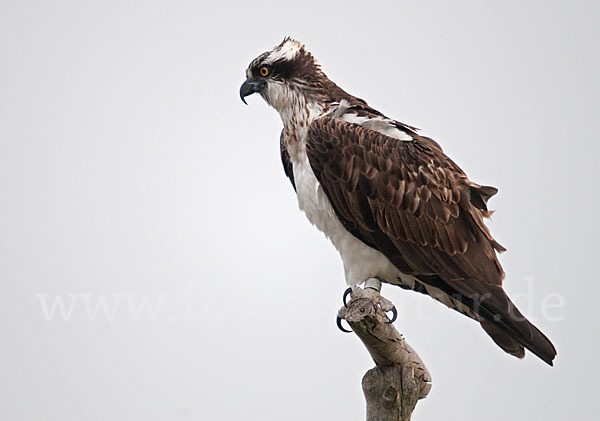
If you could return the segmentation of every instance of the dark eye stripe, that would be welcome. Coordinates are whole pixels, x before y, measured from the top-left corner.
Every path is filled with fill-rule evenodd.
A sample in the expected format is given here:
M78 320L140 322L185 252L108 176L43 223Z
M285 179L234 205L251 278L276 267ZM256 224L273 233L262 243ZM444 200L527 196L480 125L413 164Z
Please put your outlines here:
M294 68L294 63L286 60L279 60L281 61L274 62L272 66L272 73L277 76L283 79L289 79L292 75Z

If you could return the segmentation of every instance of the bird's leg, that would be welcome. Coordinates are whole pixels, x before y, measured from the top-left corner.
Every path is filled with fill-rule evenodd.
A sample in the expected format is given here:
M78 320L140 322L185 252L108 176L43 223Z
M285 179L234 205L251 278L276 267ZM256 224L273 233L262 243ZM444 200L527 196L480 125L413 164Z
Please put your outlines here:
M380 280L376 278L370 278L366 280L364 284L364 288L370 288L374 289L379 292L381 291L382 284Z

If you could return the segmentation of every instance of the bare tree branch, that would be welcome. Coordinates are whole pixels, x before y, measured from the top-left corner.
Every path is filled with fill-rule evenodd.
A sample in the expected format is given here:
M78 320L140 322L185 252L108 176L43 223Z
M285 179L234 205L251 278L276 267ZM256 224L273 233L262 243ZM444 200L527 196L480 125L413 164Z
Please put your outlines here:
M431 389L431 376L420 358L388 320L384 312L393 309L392 304L374 289L369 288L363 289L357 287L352 289L350 302L339 310L338 317L345 319L364 344L377 365L365 374L362 384L367 404L367 421L405 421L409 420L418 400L426 397Z

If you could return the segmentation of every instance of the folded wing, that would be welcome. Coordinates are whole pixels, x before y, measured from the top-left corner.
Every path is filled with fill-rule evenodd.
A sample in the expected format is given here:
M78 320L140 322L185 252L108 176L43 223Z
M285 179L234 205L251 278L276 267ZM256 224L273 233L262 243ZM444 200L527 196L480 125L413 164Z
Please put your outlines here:
M332 118L325 117L314 121L308 130L307 153L311 167L345 228L366 244L380 251L402 272L416 277L423 285L436 288L469 308L484 329L500 347L511 354L522 358L525 346L550 365L556 352L549 340L519 312L502 289L503 271L495 253L505 250L491 235L484 223L484 218L490 216L486 201L498 190L471 182L460 168L442 152L435 142L412 133L413 141L401 141L355 124ZM420 292L427 293L427 288L420 288Z

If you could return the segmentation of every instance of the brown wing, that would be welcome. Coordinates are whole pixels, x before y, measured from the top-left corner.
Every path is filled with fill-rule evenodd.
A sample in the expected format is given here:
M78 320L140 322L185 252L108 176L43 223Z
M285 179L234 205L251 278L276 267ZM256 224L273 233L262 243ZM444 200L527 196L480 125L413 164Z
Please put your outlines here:
M280 152L283 166L285 174L289 179L295 191L296 189L293 171L293 166L291 162L289 154L285 146L284 141L284 134L285 130L282 130L280 137Z
M494 240L482 220L490 214L486 205L487 199L496 193L497 189L472 183L457 165L447 157L435 143L412 133L413 141L400 141L357 125L330 118L321 118L312 123L308 133L307 152L312 169L344 226L357 238L382 252L401 272L413 275L424 284L433 286L466 305L474 312L484 328L501 347L511 354L522 357L524 345L550 364L556 352L547 338L525 319L508 298L501 287L504 274L495 252L505 249Z

